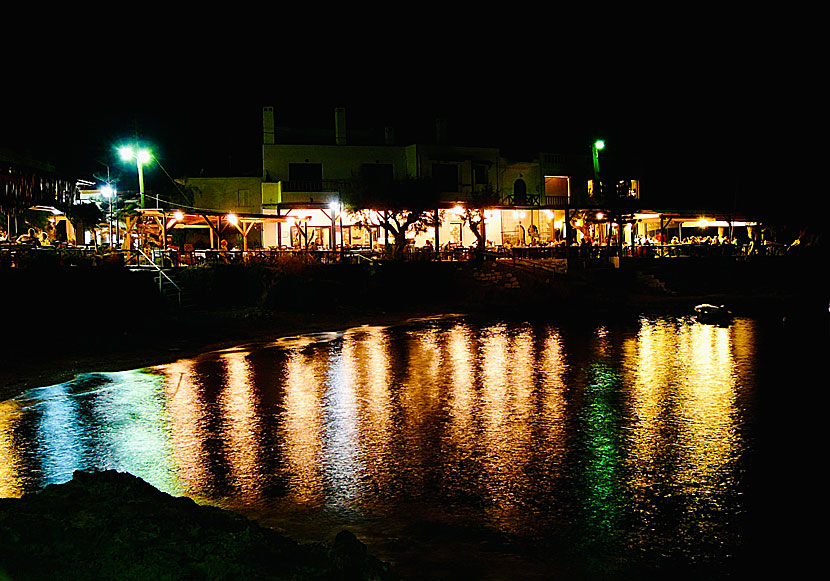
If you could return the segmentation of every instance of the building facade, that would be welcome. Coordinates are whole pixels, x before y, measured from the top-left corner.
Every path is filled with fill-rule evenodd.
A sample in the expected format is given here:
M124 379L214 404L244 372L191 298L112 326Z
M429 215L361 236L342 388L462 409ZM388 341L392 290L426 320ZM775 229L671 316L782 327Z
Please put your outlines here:
M346 130L346 111L341 109L334 110L334 143L309 145L278 142L273 107L263 108L263 159L261 212L304 219L303 228L311 228L313 244L319 248L347 246L373 246L382 241L381 229L361 226L343 209L342 192L354 179L399 180L409 178L430 179L440 190L440 226L423 232L411 232L412 243L416 246L431 244L472 246L476 239L462 211L480 194L487 193L492 200L485 212L485 229L487 244L495 246L537 243L553 243L564 240L569 203L584 191L583 178L570 167L576 160L553 154L544 154L533 160L513 160L505 158L497 148L452 146L446 142L445 129L440 122L436 124L436 134L434 143L400 145L394 143L391 131L387 130L385 143L374 145L352 145ZM273 223L263 234L263 245L271 247L297 247L301 226L282 225Z

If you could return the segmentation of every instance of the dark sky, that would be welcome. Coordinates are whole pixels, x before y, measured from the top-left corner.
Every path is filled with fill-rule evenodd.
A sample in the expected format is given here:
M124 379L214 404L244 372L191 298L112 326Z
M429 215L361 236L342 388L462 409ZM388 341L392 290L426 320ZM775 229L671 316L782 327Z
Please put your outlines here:
M728 102L719 111L712 103L668 100L655 103L647 97L641 100L623 96L603 101L597 98L549 99L479 98L417 101L415 97L378 97L312 98L299 101L276 94L271 98L225 100L171 98L145 105L99 101L19 103L3 110L3 135L6 146L26 149L63 165L80 168L120 141L133 139L136 134L152 144L169 167L184 171L203 165L213 168L218 160L230 154L258 153L261 142L261 106L274 105L277 126L333 130L335 106L344 106L347 111L347 125L349 132L377 131L381 136L384 126L394 126L397 142L408 143L433 139L435 118L447 118L451 142L461 145L491 145L517 151L588 151L594 138L603 137L618 155L641 156L645 154L660 155L666 148L682 152L704 146L715 156L748 136L739 114L731 120Z
M384 126L393 126L397 142L403 144L433 140L436 117L447 119L450 140L457 145L499 146L511 152L534 154L541 150L568 151L587 150L594 138L601 136L620 149L639 140L641 133L635 114L626 112L618 119L612 119L612 110L555 100L540 102L475 97L419 100L414 95L355 96L322 98L313 96L304 99L276 93L270 98L264 96L257 99L169 98L147 104L98 100L80 102L53 100L19 103L3 110L4 146L25 150L74 171L83 171L120 141L133 141L136 135L148 142L171 171L189 173L204 168L209 172L225 172L228 156L253 156L258 168L262 135L262 105L275 106L276 124L281 127L304 128L334 131L334 107L343 106L347 112L347 128L350 133L373 133L382 138Z
M88 175L126 170L113 154L116 144L139 137L151 145L160 162L172 176L258 174L261 162L261 106L275 106L277 126L333 129L335 106L346 106L348 131L371 131L382 137L384 126L393 126L398 144L433 139L435 117L447 118L450 141L458 145L489 145L520 156L541 151L589 153L592 140L605 138L604 169L642 178L642 188L669 198L705 194L715 197L734 195L735 187L751 188L761 196L772 195L764 181L757 179L769 150L789 146L770 139L761 103L766 97L756 65L740 54L702 55L688 52L667 61L659 51L612 58L614 51L590 58L571 52L550 62L523 54L482 59L479 52L437 60L426 55L395 55L395 60L341 60L322 66L290 54L302 66L284 69L277 58L242 67L239 59L219 66L208 59L214 54L182 54L162 70L147 57L148 64L118 72L110 90L101 90L109 76L94 72L117 66L116 60L93 64L89 72L76 62L44 86L36 70L18 69L17 74L29 77L19 90L5 94L0 113L0 146L53 162L60 170ZM167 177L148 174L148 181Z

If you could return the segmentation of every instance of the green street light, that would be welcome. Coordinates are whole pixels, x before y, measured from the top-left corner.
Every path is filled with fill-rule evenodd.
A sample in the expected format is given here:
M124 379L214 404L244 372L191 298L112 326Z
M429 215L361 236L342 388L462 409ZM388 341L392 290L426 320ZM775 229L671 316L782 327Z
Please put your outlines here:
M600 184L599 159L599 151L605 148L604 140L599 139L592 144L592 152L594 176L594 186L596 192L600 192L601 187Z
M152 155L150 151L146 149L138 149L128 146L119 147L119 153L123 161L129 161L134 159L136 162L138 174L140 198L140 204L143 209L145 207L144 192L143 165L148 163L152 159Z

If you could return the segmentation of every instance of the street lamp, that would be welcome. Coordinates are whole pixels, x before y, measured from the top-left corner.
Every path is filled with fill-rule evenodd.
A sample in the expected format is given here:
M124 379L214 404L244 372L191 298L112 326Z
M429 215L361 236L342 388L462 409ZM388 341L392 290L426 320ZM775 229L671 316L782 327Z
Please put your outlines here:
M604 149L605 145L604 141L600 139L595 141L592 145L593 173L593 187L594 195L601 196L601 190L599 166L599 151Z
M105 184L100 190L102 195L109 200L109 238L110 248L113 248L113 236L112 225L113 221L112 198L116 195L116 190L109 184Z
M330 238L330 247L333 251L337 245L337 227L336 220L339 220L340 244L341 257L344 249L343 211L342 199L335 200L331 200L329 204L329 209L331 213L331 220L332 226L331 230L332 234Z
M595 179L598 179L599 173L599 151L605 148L605 144L603 140L596 140L592 146L592 152L594 173Z
M135 160L137 167L139 184L140 200L140 204L143 209L145 207L144 194L144 183L142 166L147 163L152 159L152 155L150 151L146 149L138 149L128 146L124 146L118 149L122 160L126 161Z

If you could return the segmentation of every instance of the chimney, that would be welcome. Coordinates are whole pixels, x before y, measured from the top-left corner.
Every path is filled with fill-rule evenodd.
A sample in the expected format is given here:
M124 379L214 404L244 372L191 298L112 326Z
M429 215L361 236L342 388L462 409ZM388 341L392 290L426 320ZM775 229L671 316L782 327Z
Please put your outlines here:
M448 141L447 120L443 118L437 118L436 121L436 143L442 145L446 145Z
M273 107L263 107L263 143L266 145L275 144L275 132L274 111Z
M346 113L345 108L339 107L335 109L335 141L337 145L346 145Z
M384 134L385 141L385 145L394 145L394 129L391 127L385 127L385 136Z

